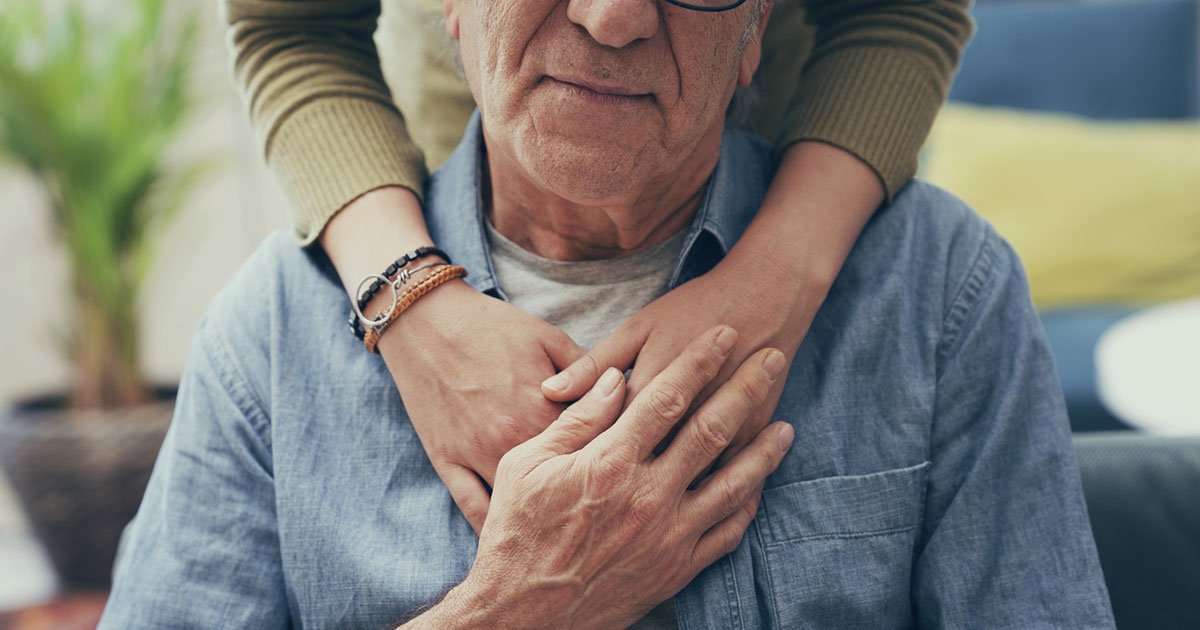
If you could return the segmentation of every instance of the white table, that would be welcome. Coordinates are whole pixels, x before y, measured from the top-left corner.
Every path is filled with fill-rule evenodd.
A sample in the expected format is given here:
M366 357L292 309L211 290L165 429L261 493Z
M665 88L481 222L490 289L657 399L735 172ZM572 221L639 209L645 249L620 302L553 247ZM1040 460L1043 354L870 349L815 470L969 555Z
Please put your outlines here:
M1101 401L1114 415L1140 430L1159 435L1200 435L1200 297L1164 304L1133 315L1115 324L1101 336L1096 349L1097 389Z

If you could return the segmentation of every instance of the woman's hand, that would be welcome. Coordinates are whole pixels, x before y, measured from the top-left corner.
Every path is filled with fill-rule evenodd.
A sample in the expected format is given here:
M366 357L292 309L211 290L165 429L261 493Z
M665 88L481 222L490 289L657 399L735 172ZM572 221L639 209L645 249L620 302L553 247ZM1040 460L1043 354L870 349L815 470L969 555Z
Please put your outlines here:
M498 299L483 295L462 281L452 281L421 298L394 323L380 339L379 350L398 387L410 419L435 470L476 532L481 530L491 501L487 485L492 486L500 458L512 448L536 435L557 418L566 406L547 400L539 390L539 383L581 356L583 352L563 331Z
M607 367L633 368L629 381L630 400L680 354L690 340L717 323L727 324L741 332L729 360L696 400L698 406L733 375L734 370L756 351L764 347L780 348L787 358L782 373L772 384L764 401L738 430L729 447L716 462L718 466L728 461L750 442L768 423L781 395L790 364L824 295L824 288L813 287L811 303L797 303L799 292L783 291L768 274L755 281L753 275L737 275L738 268L730 266L723 269L719 267L668 292L625 321L617 330L566 370L543 383L542 390L547 399L559 402L570 401L580 397ZM555 390L556 379L566 379L565 388Z
M883 199L882 183L866 164L837 147L816 142L798 142L787 150L761 210L727 257L707 273L668 292L625 321L620 328L557 377L542 384L542 392L549 399L561 403L581 397L606 367L633 368L628 384L634 396L673 360L692 337L717 324L728 324L740 331L738 342L721 373L697 399L699 404L732 375L733 369L759 348L770 345L783 351L788 361L783 374L775 381L765 402L742 427L718 462L719 466L737 454L770 420L785 385L787 371L833 281L868 219Z
M542 397L538 383L584 354L564 332L497 299L479 293L461 280L440 286L417 302L382 335L378 348L398 388L411 421L432 464L459 507L477 533L481 530L491 500L486 484L492 485L498 461L510 448L541 432L565 407ZM336 214L322 233L321 243L334 264L349 295L353 296L362 275L378 273L401 253L434 243L426 231L419 203L409 190L394 186L372 190L352 202ZM388 291L384 290L369 305L365 312L376 313L385 306Z

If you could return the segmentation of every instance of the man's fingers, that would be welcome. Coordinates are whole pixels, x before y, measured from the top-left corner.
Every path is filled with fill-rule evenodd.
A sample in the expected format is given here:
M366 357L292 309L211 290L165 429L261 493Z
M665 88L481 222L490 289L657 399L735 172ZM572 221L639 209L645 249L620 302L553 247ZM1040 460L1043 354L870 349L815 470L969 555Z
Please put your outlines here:
M732 349L737 337L736 331L728 326L717 326L698 337L637 396L609 431L597 441L597 448L603 451L612 449L629 452L639 462L650 456L654 448L680 419L703 388L716 376Z
M755 418L755 412L765 400L775 379L782 373L786 359L781 351L768 348L754 353L741 364L730 379L719 387L715 393L692 413L666 450L655 463L679 487L685 487L710 465L732 442L743 426ZM754 428L755 434L761 429Z
M584 447L613 424L620 413L624 397L624 378L622 372L615 368L608 368L582 398L563 411L559 418L549 425L543 432L526 443L555 455L571 453Z
M565 369L544 381L540 387L545 398L558 402L568 402L582 397L608 367L614 367L622 371L626 370L635 360L645 341L647 333L636 326L622 325L612 334L603 340L594 348L576 359Z
M753 414L748 422L749 426L744 425L729 447L718 458L714 465L710 469L721 467L729 461L752 440L757 433L769 423L773 415L786 383L786 376L789 366L775 381L768 392L766 400Z
M794 438L794 429L785 422L772 425L762 431L751 444L694 492L685 517L701 524L716 522L700 536L692 555L693 568L700 571L739 546L746 530L756 515L766 477L776 469Z
M701 536L692 552L692 565L694 571L701 571L722 557L736 549L740 544L746 530L756 515L762 487L760 483L746 503L739 506L735 512L710 529Z
M483 527L490 505L490 494L477 474L468 468L455 464L448 464L438 469L438 473L459 509L478 535Z
M726 520L749 501L767 478L779 465L791 444L795 431L787 422L777 422L767 427L725 467L719 469L695 490L689 492L685 501L685 519L695 524L702 530Z

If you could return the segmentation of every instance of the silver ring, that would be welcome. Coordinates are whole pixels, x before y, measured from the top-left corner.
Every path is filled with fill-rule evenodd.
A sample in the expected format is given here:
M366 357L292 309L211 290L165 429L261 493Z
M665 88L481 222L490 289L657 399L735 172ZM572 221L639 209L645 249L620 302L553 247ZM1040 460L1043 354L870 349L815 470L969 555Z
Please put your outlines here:
M378 274L370 274L362 278L356 290L356 294L358 298L352 301L352 305L354 312L364 326L373 328L387 321L396 307L398 302L398 290L388 277ZM377 279L381 279L385 285L389 288L392 294L392 302L390 307L383 312L375 319L368 318L359 307L359 302L363 294L363 285L368 282Z

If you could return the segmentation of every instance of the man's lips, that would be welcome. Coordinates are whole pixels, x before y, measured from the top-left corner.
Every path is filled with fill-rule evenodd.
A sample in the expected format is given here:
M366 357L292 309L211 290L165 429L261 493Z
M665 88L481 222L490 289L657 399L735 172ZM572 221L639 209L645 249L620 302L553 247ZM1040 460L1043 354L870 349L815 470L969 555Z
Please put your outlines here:
M650 93L627 87L588 79L571 75L547 75L548 79L562 84L566 86L588 91L602 96L624 98L640 98L651 97Z

